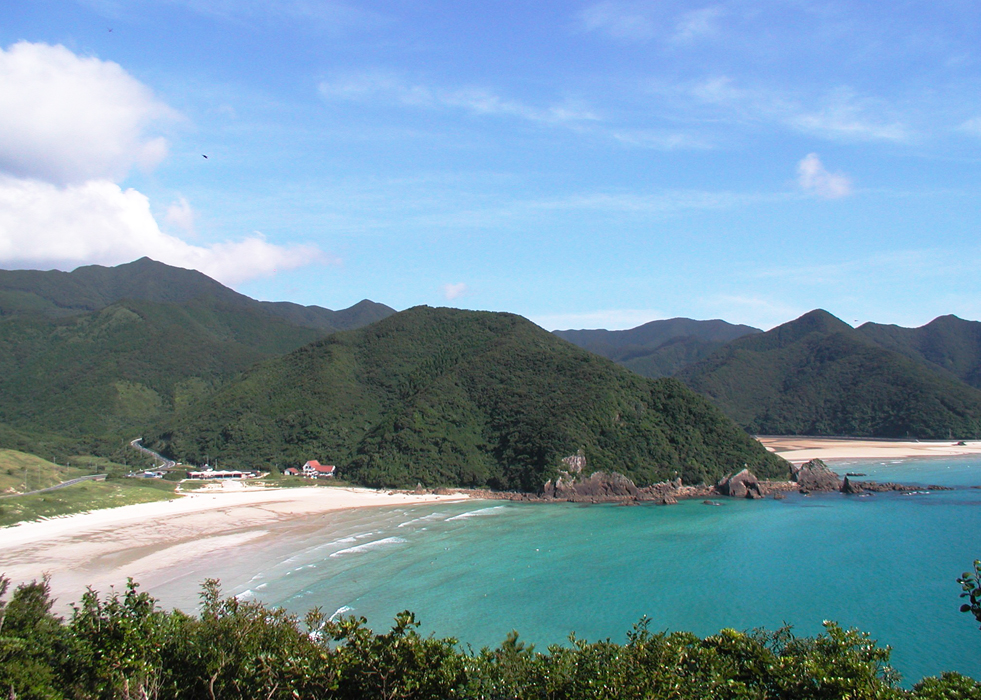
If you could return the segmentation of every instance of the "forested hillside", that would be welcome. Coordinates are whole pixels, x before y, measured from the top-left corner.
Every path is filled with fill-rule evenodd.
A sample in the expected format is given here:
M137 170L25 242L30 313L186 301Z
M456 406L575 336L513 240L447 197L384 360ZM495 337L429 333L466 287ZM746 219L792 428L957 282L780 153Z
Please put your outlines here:
M735 340L703 361L684 369L679 376L691 387L706 396L750 432L768 434L835 435L936 439L977 437L981 432L981 393L947 373L887 349L825 311L817 310L765 333Z
M195 271L174 268L145 259L113 268L90 266L67 273L55 271L0 271L0 445L35 452L43 445L46 454L111 453L155 424L168 421L173 412L209 395L225 382L258 361L286 353L333 331L332 323L353 328L394 312L383 305L365 301L345 311L254 301Z
M673 379L650 381L547 333L525 319L509 314L417 307L357 331L336 334L282 357L260 364L204 402L178 414L173 430L156 437L172 456L194 462L214 453L237 465L300 464L311 458L336 464L345 477L371 485L402 486L450 484L536 491L553 474L561 459L583 449L590 470L617 471L643 485L680 476L688 483L710 482L745 464L762 476L786 476L786 463L770 455L710 404Z
M706 357L727 342L743 336L762 332L749 326L731 324L721 320L700 321L684 318L653 321L632 329L619 331L597 330L558 330L555 334L585 349L608 358L643 376L654 378L674 375L686 366Z

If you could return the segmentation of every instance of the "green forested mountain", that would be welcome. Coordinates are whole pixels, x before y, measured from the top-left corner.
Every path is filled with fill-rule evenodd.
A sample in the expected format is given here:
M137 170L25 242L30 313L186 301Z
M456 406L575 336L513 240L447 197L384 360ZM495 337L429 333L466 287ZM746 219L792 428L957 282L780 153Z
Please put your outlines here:
M204 301L217 308L263 312L281 318L293 325L331 331L358 328L395 312L389 307L365 299L346 310L336 311L316 306L303 306L287 302L260 302L238 293L197 271L173 267L144 257L131 263L110 267L94 265L81 267L71 272L26 270L0 270L0 316L25 315L67 316L100 310L112 304L126 300L181 304Z
M198 272L170 267L145 259L114 268L90 266L72 272L0 271L0 445L31 451L33 444L63 445L65 450L106 452L194 401L203 398L233 376L260 360L287 353L330 332L334 326L355 327L393 310L368 301L344 311L257 302L223 286Z
M193 462L218 453L226 463L239 465L298 464L312 458L336 464L343 476L372 485L409 486L451 484L527 490L539 489L566 457L583 449L589 470L617 471L642 485L679 476L689 483L711 481L747 463L759 475L785 475L786 463L768 453L707 402L673 379L647 380L560 339L520 317L509 314L416 307L354 332L337 333L280 358L259 364L204 402L179 413L172 430L156 438L173 456Z
M644 376L651 377L672 376L686 366L706 357L727 342L746 335L761 333L759 329L743 325L735 325L720 320L700 321L684 318L653 321L632 329L620 331L596 330L558 330L555 334L583 348L608 358Z
M754 433L935 438L975 438L981 431L981 393L948 373L884 347L823 310L816 310L766 333L740 338L730 343L706 359L683 370L679 376L691 387L708 397L739 424Z
M868 323L862 325L857 330L881 346L946 371L973 387L981 389L981 322L964 320L952 315L940 316L920 328L907 328L891 325Z

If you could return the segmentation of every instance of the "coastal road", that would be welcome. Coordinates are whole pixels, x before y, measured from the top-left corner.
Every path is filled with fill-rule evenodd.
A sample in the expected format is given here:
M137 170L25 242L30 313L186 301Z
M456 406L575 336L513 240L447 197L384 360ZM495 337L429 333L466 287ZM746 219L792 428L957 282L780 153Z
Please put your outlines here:
M161 463L163 469L172 469L176 467L176 462L168 459L157 453L141 445L142 437L138 437L130 442L131 447L132 447L147 455L152 457Z
M18 493L3 495L0 498L7 498L34 494L52 491L85 481L93 480L96 481L105 481L107 474L97 474L80 477L66 481L60 483L52 486L23 493Z

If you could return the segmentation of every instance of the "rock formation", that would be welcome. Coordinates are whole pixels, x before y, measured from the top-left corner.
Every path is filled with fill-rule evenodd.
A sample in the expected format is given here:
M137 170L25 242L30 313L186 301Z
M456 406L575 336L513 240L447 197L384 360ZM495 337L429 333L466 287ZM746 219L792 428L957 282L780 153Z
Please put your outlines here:
M839 491L842 487L842 480L820 459L814 459L802 465L792 465L792 479L797 482L800 492L825 491Z
M763 498L764 494L760 483L756 476L751 473L748 469L744 469L735 475L724 478L717 486L716 490L722 495L740 498Z

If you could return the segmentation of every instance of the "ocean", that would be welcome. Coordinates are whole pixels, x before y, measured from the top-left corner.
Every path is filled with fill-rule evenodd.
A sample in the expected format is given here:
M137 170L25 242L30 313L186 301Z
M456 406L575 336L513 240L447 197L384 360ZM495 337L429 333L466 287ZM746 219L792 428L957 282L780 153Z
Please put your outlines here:
M672 507L518 503L487 501L365 510L308 519L283 527L227 580L239 581L225 591L303 613L317 605L329 614L364 616L375 631L385 631L398 611L413 610L424 632L453 637L475 649L500 643L511 629L539 647L566 642L573 631L579 639L624 641L630 628L646 615L652 630L689 630L704 636L726 627L744 630L790 625L799 636L820 633L824 619L866 631L881 644L893 647L893 663L908 683L951 669L981 679L981 631L971 615L960 613L958 576L981 556L981 489L960 488L953 491L878 494L865 498L829 494L751 501L720 499L721 507L691 500ZM838 462L832 466L839 472L864 472L868 479L965 487L981 483L981 459L969 458Z

